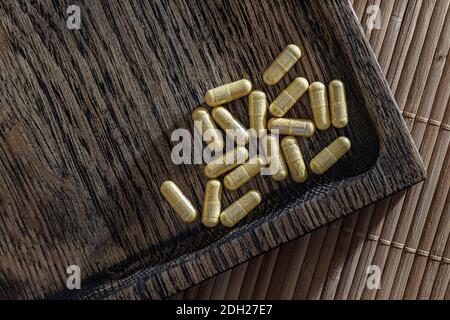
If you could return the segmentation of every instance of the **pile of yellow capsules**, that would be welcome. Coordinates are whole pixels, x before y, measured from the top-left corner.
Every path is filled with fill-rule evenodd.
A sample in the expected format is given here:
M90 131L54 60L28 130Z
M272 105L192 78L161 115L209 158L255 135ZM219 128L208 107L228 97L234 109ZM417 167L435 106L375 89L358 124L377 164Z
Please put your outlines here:
M285 136L279 144L274 135L265 134L261 137L265 155L272 169L270 174L275 181L281 181L287 178L289 172L294 182L301 183L307 179L308 173L299 145L295 136L310 137L314 134L316 129L326 130L332 125L337 128L343 128L348 124L347 106L344 85L340 80L330 81L328 89L329 100L325 85L319 82L310 83L305 78L298 77L269 105L269 112L273 117L266 124L267 104L266 94L258 90L252 91L252 83L245 79L224 85L207 91L204 101L213 108L211 112L204 108L195 108L192 117L202 133L209 131L208 146L224 148L222 134L217 129L217 125L224 131L233 130L248 144L249 134L243 125L222 105L248 95L249 125L253 132L271 131ZM222 183L217 178L229 172L223 179L223 185L230 190L236 190L260 173L267 163L258 155L248 161L249 153L243 145L237 147L208 163L204 169L204 173L210 179L206 184L202 214L202 223L208 227L216 227L220 222L227 227L232 227L242 219L261 202L262 197L259 191L251 190L223 211L221 207ZM350 150L351 141L341 135L311 160L310 168L313 173L319 175L325 172ZM300 59L301 51L297 45L289 44L278 56L263 74L264 83L274 86L293 66ZM160 189L164 197L185 223L193 222L197 217L197 210L173 181L165 181ZM307 91L314 120L282 118ZM225 159L235 159L231 163Z

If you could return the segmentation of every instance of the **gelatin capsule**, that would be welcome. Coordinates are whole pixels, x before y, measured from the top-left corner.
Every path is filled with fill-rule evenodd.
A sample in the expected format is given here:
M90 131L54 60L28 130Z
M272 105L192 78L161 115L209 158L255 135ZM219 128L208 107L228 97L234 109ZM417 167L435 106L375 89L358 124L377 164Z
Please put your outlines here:
M267 126L269 130L278 130L279 134L284 135L296 136L311 137L315 132L315 127L313 122L309 120L301 119L276 118L275 118L271 118L268 122Z
M301 57L301 51L299 47L293 44L290 44L284 48L284 49L276 58L263 74L263 79L266 84L271 85L275 85L293 66Z
M342 136L338 138L325 148L317 155L312 159L310 163L310 167L313 172L318 175L322 174L328 170L332 166L346 153L350 150L351 146L351 141L347 138Z
M328 107L328 100L325 85L319 82L313 82L309 87L309 98L314 120L316 127L320 130L327 130L330 126L330 117Z
M250 213L255 207L261 203L262 199L261 193L255 190L251 190L223 211L220 215L220 220L223 225L227 227L232 227Z
M162 194L169 204L171 206L184 222L188 223L192 222L196 219L197 215L197 211L192 204L183 193L176 184L172 181L169 180L162 183L160 190Z
M239 146L234 149L229 151L221 156L213 160L204 167L204 173L206 177L212 179L216 178L242 164L246 162L249 156L248 151L245 147Z
M283 117L287 113L309 88L309 82L305 79L301 77L297 77L299 78L294 79L290 85L284 90L281 93L270 105L269 109L271 114L276 117Z
M221 128L228 134L236 141L241 142L247 144L249 140L249 136L247 131L244 127L228 110L223 107L217 107L212 110L212 116L217 125Z
M214 179L208 181L206 185L204 197L203 209L202 214L202 222L205 226L210 228L214 227L218 225L221 211L222 186L219 180Z
M258 137L262 130L266 129L267 100L266 95L263 91L255 90L250 93L249 98L249 104L248 108L249 112L249 123L250 129L254 129L258 135Z
M216 126L210 114L207 109L200 107L193 110L192 116L195 125L203 137L208 146L212 150L223 150L224 146L223 136L220 131Z
M341 128L345 127L348 123L347 102L346 103L345 87L342 81L338 80L332 80L329 85L329 103L331 119L333 126L337 128Z
M248 162L236 168L224 177L224 186L229 190L236 190L248 182L254 177L259 174L261 170L264 165L264 161L258 156L256 156L248 161Z
M214 107L224 104L248 95L252 89L252 85L250 81L245 79L237 81L214 88L207 91L205 97L205 101L209 106Z
M281 146L289 171L294 182L298 183L302 183L307 179L308 175L305 163L303 159L301 151L298 143L295 137L284 137L281 142Z
M288 175L288 170L284 159L280 149L280 145L278 139L272 135L267 135L262 139L263 149L269 165L269 172L273 180L278 181L282 181L286 179Z

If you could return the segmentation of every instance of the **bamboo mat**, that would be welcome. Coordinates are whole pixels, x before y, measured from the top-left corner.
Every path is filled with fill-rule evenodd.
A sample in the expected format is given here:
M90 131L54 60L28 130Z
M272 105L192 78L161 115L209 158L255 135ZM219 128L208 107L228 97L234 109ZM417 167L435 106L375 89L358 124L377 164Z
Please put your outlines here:
M450 299L450 194L450 154L449 150L450 130L450 110L449 106L450 80L448 52L450 44L450 0L353 0L353 7L377 56L427 168L428 178L422 183L280 247L172 297L174 299L393 299ZM377 290L367 288L368 268L373 264L381 269L381 288ZM368 26L373 20L374 7L379 6L380 28L371 30Z

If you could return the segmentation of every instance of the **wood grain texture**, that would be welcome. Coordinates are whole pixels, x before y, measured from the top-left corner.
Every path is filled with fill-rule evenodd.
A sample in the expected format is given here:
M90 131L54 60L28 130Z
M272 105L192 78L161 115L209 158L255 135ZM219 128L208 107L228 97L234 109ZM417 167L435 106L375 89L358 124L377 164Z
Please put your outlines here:
M439 181L427 183L428 187L410 191L419 196L408 196L406 191L364 209L358 213L344 217L337 243L332 236L336 229L326 226L290 243L289 247L296 248L298 253L292 249L285 250L286 245L281 248L271 274L264 278L260 277L260 281L270 282L270 287L284 287L283 292L268 292L267 297L281 299L293 299L290 283L307 270L306 266L313 260L326 258L330 249L317 251L304 260L304 251L314 247L315 243L309 241L309 236L317 234L314 241L323 241L322 248L334 248L333 257L324 264L316 263L310 283L316 283L315 288L322 289L320 299L380 299L388 297L396 299L444 299L449 283L448 271L449 257L445 247L450 243L448 181L448 144L445 140L450 128L448 124L450 84L449 77L448 39L449 13L443 14L449 1L439 1L434 8L429 24L417 24L423 4L422 0L382 0L380 5L382 22L381 29L371 31L363 24L366 35L370 35L370 41L375 51L380 40L379 34L385 34L378 57L381 66L391 84L405 72L413 79L407 97L415 97L415 104L406 103L399 106L424 159L429 173L428 180ZM389 285L383 290L364 290L367 277L366 270L368 265L378 264L382 269L382 279L387 278ZM354 0L353 5L360 20L370 12L369 7L374 1ZM415 35L428 34L418 55L409 50L411 40ZM404 243L392 241L395 234L405 233L405 227L412 242ZM319 298L308 294L309 287L300 282L296 295ZM385 260L391 251L396 251L395 255L402 258ZM292 272L282 277L275 271L287 269ZM265 261L261 258L247 262L255 269L255 262ZM252 290L244 284L240 292ZM414 89L422 87L425 80L426 85L423 91ZM417 65L421 68L411 68L410 64ZM417 113L405 111L406 107ZM411 53L416 59L407 58ZM405 216L401 223L399 216ZM322 273L328 268L327 275ZM414 241L421 239L418 245ZM264 266L260 263L257 268Z
M166 297L297 237L422 180L424 171L421 160L373 53L348 3L343 1L263 1L259 6L250 1L137 1L113 3L98 0L81 2L82 28L77 31L68 30L65 25L67 1L18 2L9 0L0 4L2 20L0 31L0 185L1 231L0 298L127 298L157 298ZM260 176L240 192L225 194L224 207L250 188L259 188L266 197L261 207L232 231L222 227L207 231L200 223L185 225L179 221L157 191L161 182L169 178L174 179L199 208L201 204L205 180L198 165L176 166L169 161L172 145L169 134L176 128L192 129L190 112L200 104L207 88L244 77L266 91L271 99L296 75L325 82L341 77L347 85L351 116L349 128L327 132L308 140L299 141L308 160L340 133L352 139L353 151L323 177L314 177L300 187L288 182L276 185ZM270 88L263 86L261 73L286 43L298 43L304 54L300 62L278 86ZM76 292L63 291L66 279L66 267L74 264L82 267L83 289ZM247 125L244 101L238 101L233 107L238 117ZM312 117L303 100L293 116ZM238 295L232 289L213 292L221 297ZM198 291L210 298L212 288L199 286ZM320 285L309 279L312 297ZM231 271L216 282L235 278ZM267 284L266 293L280 290ZM330 260L330 251L320 261Z

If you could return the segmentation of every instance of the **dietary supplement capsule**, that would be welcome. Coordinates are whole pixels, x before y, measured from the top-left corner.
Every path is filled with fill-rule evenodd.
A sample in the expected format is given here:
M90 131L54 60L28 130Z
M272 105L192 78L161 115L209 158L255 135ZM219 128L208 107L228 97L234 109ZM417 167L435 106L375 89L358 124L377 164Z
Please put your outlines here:
M299 47L293 44L289 44L291 45L286 46L283 51L279 54L273 62L263 74L263 79L266 84L271 85L275 85L293 66L299 59L301 55L301 51Z
M224 186L229 190L236 190L246 183L250 181L254 177L259 174L261 170L264 165L264 160L257 156L248 161L248 162L236 168L224 177Z
M284 159L280 149L280 145L278 139L272 135L267 135L262 139L264 153L270 166L269 167L270 171L269 172L273 180L278 181L282 181L286 179L288 175L288 170Z
M208 181L206 185L204 197L203 209L202 214L202 222L205 226L210 228L214 227L218 225L221 211L222 186L219 180L214 179Z
M193 110L192 116L194 123L197 128L202 134L204 138L208 137L208 141L206 141L208 147L212 150L223 150L224 146L223 136L220 131L216 126L210 114L207 109L200 107Z
M346 103L345 87L342 81L338 80L332 80L329 85L329 103L331 118L331 122L335 128L341 128L345 127L348 123L347 102Z
M171 206L184 222L188 223L192 222L196 219L197 215L197 211L192 204L173 181L168 180L168 181L163 182L160 188L161 193Z
M330 119L328 107L328 101L327 96L326 89L325 85L319 82L313 82L309 87L309 98L314 120L316 127L320 130L327 130L330 126Z
M351 143L349 139L345 137L340 137L335 140L312 159L310 163L310 167L313 172L318 175L322 174L328 170L332 166L347 152L351 149Z
M286 160L287 165L292 178L294 182L298 183L302 183L307 179L308 175L305 163L303 159L301 151L298 143L296 138L292 137L284 137L281 142L281 147Z
M309 88L309 82L305 79L301 77L297 77L299 78L294 79L290 85L284 90L281 93L270 105L269 109L271 114L276 117L283 117L287 113Z
M239 146L234 149L229 151L221 156L213 160L204 167L204 173L206 177L212 179L216 178L242 164L246 162L249 156L248 151L245 147Z
M245 79L244 79L214 88L207 91L205 97L205 101L209 106L214 107L224 104L248 95L252 89L252 85L250 81Z
M301 119L276 118L271 118L267 124L269 130L278 130L281 135L301 136L306 137L311 137L315 132L315 127L313 122L309 120Z
M223 107L217 107L212 110L212 116L217 125L223 129L227 133L233 132L232 138L236 141L243 141L246 145L249 140L249 136L247 131L244 127L228 110Z
M242 219L258 205L261 203L262 199L261 193L255 190L251 190L223 211L220 215L220 220L223 225L227 227L232 227Z
M249 104L248 108L249 112L249 123L250 129L254 129L258 136L260 135L261 131L265 129L266 127L267 102L266 94L263 91L255 90L250 93L249 98Z

